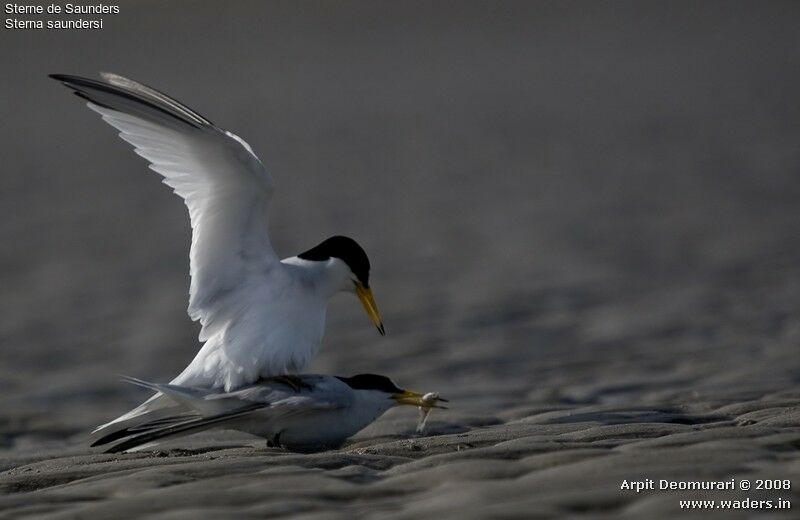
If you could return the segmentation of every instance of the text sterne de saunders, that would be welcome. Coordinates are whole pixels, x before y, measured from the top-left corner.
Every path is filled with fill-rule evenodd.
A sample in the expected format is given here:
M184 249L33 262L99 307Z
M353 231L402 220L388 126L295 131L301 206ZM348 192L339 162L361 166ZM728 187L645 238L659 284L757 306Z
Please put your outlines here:
M69 3L62 5L53 3L46 5L22 5L14 3L5 3L3 12L7 15L77 15L118 14L120 10L119 6L106 4L84 5ZM5 19L4 24L5 29L103 29L103 18L91 19L55 19L45 20L28 18L24 19L10 17Z

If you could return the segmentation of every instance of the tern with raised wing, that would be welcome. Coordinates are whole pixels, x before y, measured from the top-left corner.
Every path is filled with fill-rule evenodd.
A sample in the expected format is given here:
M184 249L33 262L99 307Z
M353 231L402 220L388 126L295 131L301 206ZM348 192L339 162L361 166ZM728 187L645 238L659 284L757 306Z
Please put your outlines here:
M147 86L115 74L103 73L100 80L68 75L51 75L80 97L127 141L183 200L189 211L191 226L189 317L201 324L199 338L203 345L186 369L171 382L176 385L231 391L267 377L295 374L303 370L319 348L324 332L328 300L338 292L352 292L359 298L373 324L383 336L384 328L370 286L370 261L361 246L351 238L336 235L298 255L281 260L272 249L267 225L270 202L274 189L273 178L245 140L212 124L209 120L174 99ZM161 392L132 411L94 431L98 434L124 427L128 421L145 414L152 420L168 405Z

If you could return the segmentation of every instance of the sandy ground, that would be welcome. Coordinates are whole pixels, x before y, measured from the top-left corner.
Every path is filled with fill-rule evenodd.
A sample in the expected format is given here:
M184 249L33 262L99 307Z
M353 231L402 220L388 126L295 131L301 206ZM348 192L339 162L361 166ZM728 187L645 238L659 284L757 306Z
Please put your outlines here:
M800 501L800 232L799 10L793 2L629 4L620 2L422 3L169 2L122 2L122 14L107 18L103 32L0 32L1 95L0 258L0 511L7 517L110 518L298 517L303 518L530 518L585 514L594 517L749 517L766 511L681 511L679 500L696 498ZM415 410L393 410L339 451L301 456L267 448L260 439L219 431L165 444L161 451L114 456L95 453L86 446L87 432L147 396L117 381L117 373L165 382L177 373L197 351L196 326L185 316L189 230L184 208L115 134L45 74L55 72L92 74L97 70L117 71L162 88L248 140L278 180L271 230L277 250L288 257L335 233L350 234L363 244L372 258L374 286L389 335L379 338L353 298L341 295L330 306L328 335L311 371L340 374L368 371L388 374L404 387L442 392L453 409L433 415L427 437L414 438ZM776 491L621 491L622 480L671 480L790 479L795 489Z

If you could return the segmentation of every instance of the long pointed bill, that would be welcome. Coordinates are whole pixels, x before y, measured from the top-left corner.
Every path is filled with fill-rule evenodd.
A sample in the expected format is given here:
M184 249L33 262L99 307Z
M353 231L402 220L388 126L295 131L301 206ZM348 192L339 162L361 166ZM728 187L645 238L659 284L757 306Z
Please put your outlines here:
M446 409L446 407L436 404L439 402L448 402L448 400L438 397L438 394L423 394L405 389L402 393L393 394L392 398L396 400L399 404L411 405L426 408L435 408Z
M356 293L371 321L376 327L381 335L385 335L385 332L380 315L372 293L371 289L358 282L355 283L356 289Z

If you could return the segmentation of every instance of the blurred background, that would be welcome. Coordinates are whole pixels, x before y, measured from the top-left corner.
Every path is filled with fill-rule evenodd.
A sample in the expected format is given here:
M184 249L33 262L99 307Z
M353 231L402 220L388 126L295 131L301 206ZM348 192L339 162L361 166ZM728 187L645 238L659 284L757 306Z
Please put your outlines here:
M353 297L339 295L329 309L328 336L311 370L341 374L369 371L391 375L403 386L441 391L470 414L523 410L534 403L681 402L701 396L752 397L800 382L800 319L800 102L800 4L793 2L420 2L205 1L120 1L120 15L105 15L103 31L1 31L0 176L0 442L6 451L84 440L87 431L137 403L145 395L118 382L118 373L165 382L180 372L198 350L197 326L187 318L189 222L183 205L111 129L46 74L116 72L163 90L248 141L277 181L270 231L278 254L289 257L336 233L355 237L371 255L373 285L389 335L379 338Z

